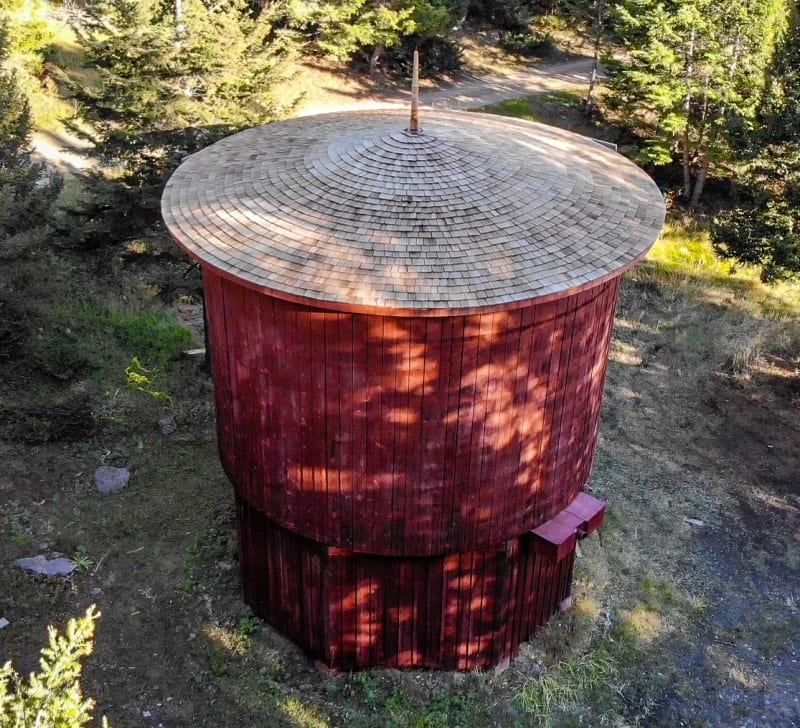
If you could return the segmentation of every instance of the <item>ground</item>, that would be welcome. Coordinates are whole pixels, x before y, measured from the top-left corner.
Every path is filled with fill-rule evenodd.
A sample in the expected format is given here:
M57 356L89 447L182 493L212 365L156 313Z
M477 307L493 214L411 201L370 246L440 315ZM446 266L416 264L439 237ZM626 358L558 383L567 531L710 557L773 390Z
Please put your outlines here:
M101 612L94 654L87 661L84 686L114 727L249 726L610 726L800 726L800 384L800 293L795 286L765 287L748 270L734 274L710 255L703 234L675 218L651 256L624 279L607 379L597 462L587 488L610 503L603 534L582 542L571 611L557 617L498 677L490 672L455 674L377 670L357 674L323 675L295 646L249 614L239 598L232 491L218 463L210 380L197 358L172 355L199 344L199 279L185 258L167 242L135 241L82 254L55 249L16 251L0 264L0 616L11 622L0 634L0 662L10 658L21 673L35 668L48 624L61 624L96 602ZM76 556L81 566L71 578L41 579L14 568L13 559L37 553ZM103 497L94 490L92 474L102 464L130 467L132 480L126 489ZM531 105L533 115L571 126L570 98L556 93ZM158 422L173 416L178 430L164 435ZM194 345L186 339L176 319L195 329Z

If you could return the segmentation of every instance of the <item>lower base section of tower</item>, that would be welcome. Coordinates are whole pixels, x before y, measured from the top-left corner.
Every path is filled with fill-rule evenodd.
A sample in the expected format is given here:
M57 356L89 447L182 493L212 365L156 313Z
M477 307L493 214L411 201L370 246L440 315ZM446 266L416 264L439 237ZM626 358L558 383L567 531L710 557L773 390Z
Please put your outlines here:
M237 498L242 585L246 603L263 618L331 669L351 670L378 666L462 670L502 665L549 620L570 593L576 539L600 522L563 512L539 529L507 541L493 549L426 557L387 557L346 551L310 541L275 524L242 500Z

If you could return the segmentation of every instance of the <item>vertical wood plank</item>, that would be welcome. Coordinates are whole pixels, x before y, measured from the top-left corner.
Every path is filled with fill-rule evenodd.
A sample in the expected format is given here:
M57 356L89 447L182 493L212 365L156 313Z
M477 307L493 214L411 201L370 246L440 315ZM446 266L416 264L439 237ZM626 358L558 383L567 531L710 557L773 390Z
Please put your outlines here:
M352 501L351 513L352 549L360 551L369 551L373 545L373 532L374 502L370 493L371 487L368 483L368 440L369 402L371 394L368 381L368 373L370 353L369 326L367 318L362 316L352 316L351 320L352 324L352 390L350 407L352 415L351 423L351 461Z

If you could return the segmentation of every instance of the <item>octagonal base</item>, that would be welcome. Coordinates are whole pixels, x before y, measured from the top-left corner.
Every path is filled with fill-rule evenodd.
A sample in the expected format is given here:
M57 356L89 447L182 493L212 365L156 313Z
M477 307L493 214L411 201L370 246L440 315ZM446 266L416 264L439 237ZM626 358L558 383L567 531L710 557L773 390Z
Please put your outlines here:
M359 669L379 666L463 670L501 665L517 653L521 643L527 640L557 611L570 592L575 549L573 536L566 547L543 548L542 537L533 532L505 542L495 549L426 557L385 557L342 550L316 543L279 527L239 498L238 505L241 568L244 599L256 613L300 645L308 653L332 669Z

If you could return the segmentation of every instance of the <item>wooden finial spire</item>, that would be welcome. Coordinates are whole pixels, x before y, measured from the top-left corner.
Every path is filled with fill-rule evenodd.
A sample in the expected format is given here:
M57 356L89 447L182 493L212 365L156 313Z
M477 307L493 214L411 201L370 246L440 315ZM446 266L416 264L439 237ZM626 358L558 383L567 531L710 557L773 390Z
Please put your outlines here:
M419 133L419 52L415 50L413 56L412 87L411 92L412 94L409 132L415 135Z

